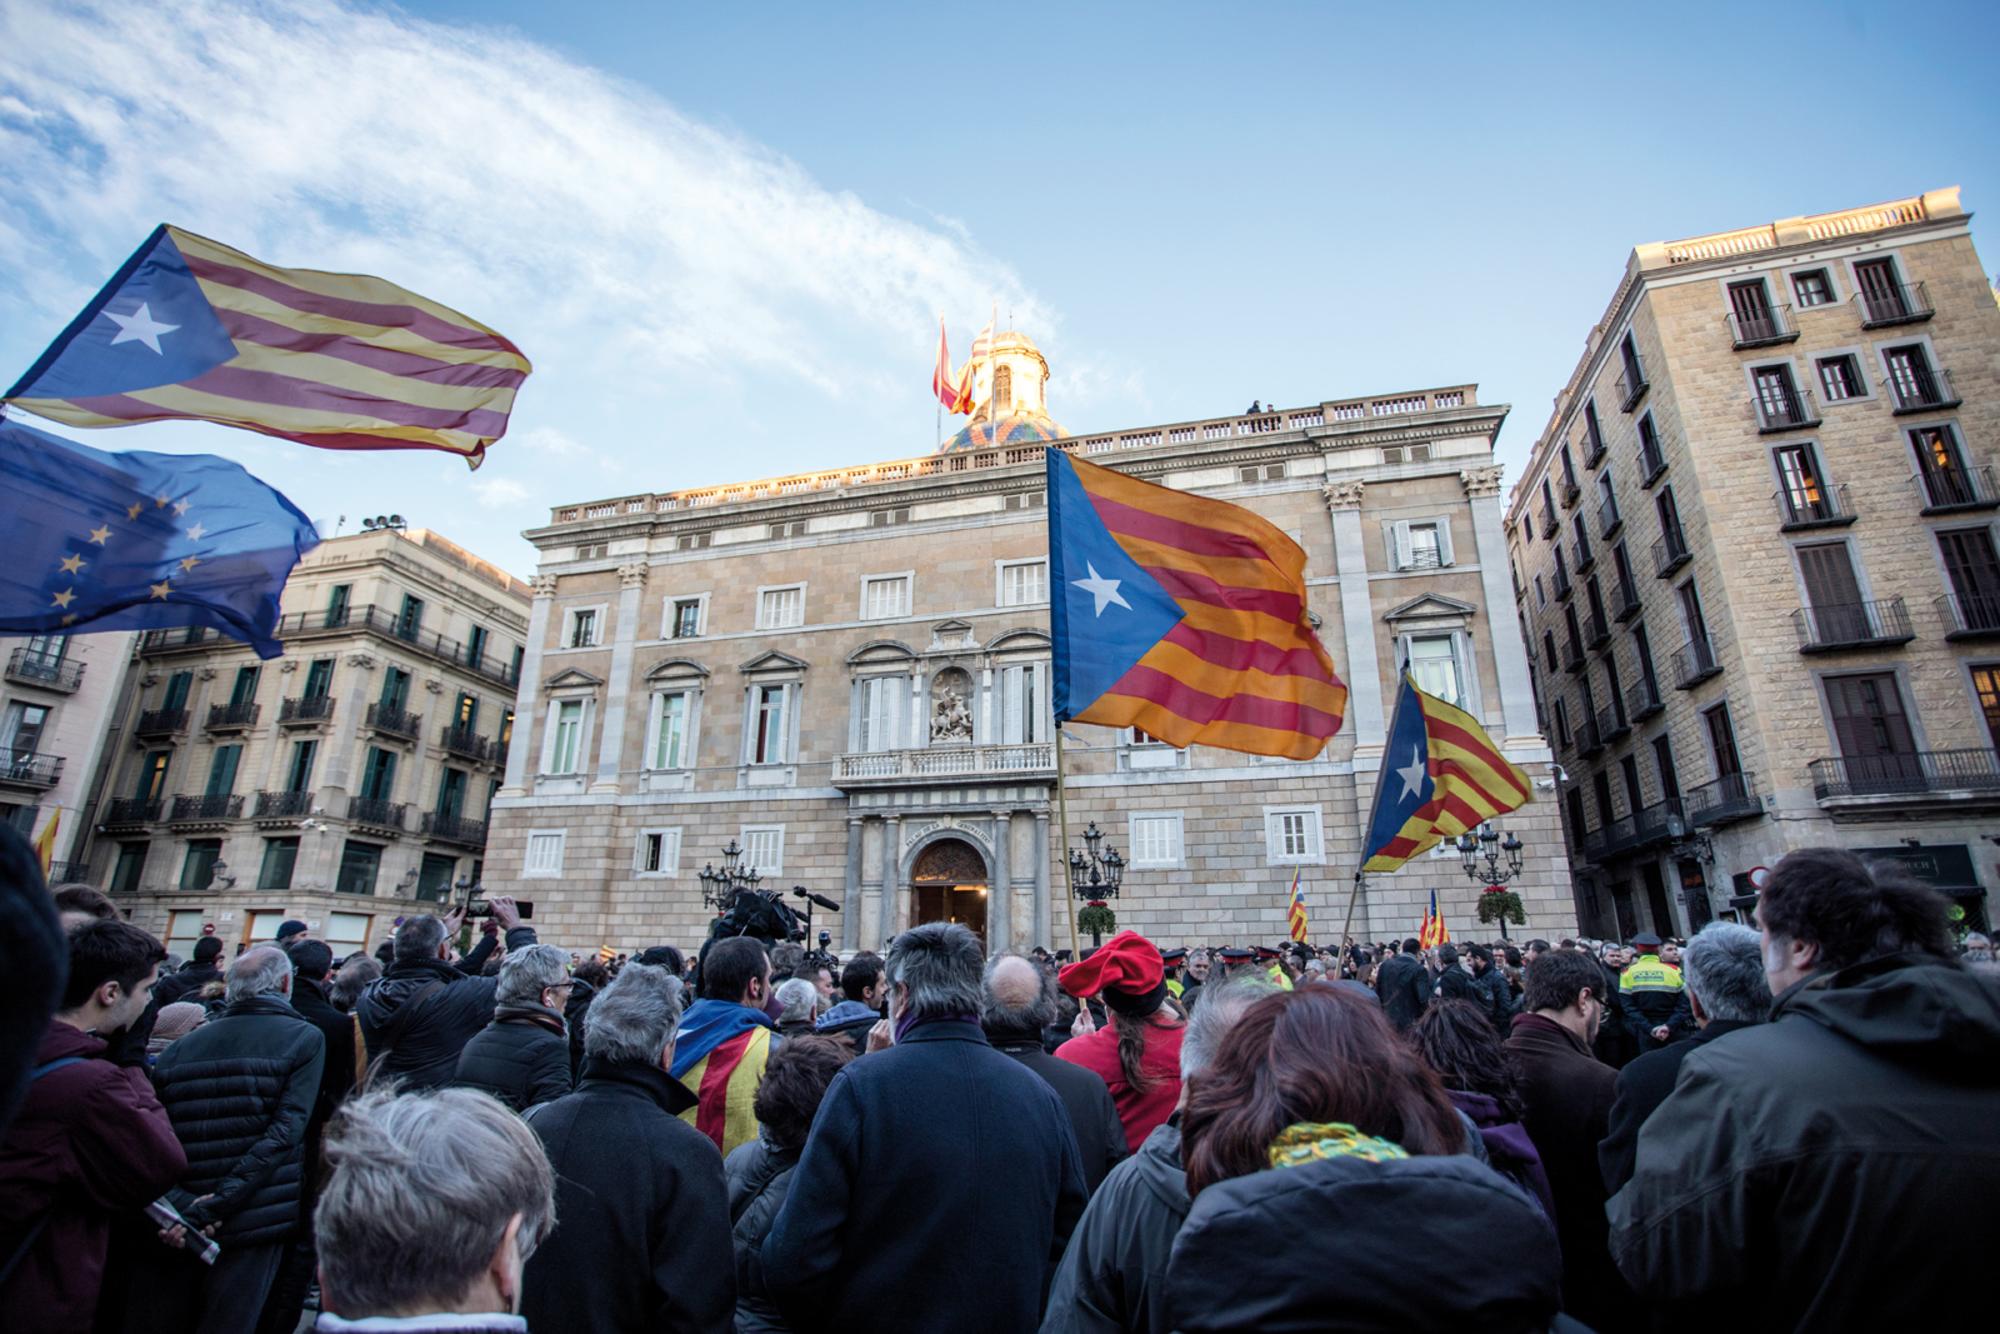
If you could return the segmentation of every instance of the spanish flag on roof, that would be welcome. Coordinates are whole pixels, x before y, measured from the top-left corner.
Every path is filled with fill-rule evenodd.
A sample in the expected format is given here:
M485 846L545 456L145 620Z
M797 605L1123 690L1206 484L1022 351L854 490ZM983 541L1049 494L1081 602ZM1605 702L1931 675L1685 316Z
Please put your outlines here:
M1363 871L1393 871L1446 838L1454 838L1498 815L1525 805L1532 798L1531 786L1525 773L1504 757L1472 715L1419 689L1407 672L1403 676L1388 734L1364 851Z
M702 998L688 1008L676 1035L675 1052L669 1072L697 1097L697 1106L680 1115L716 1143L725 1157L738 1146L756 1138L759 1131L752 1104L769 1056L771 1032L768 1018L761 1012L730 1002Z
M1047 453L1055 718L1111 726L1134 726L1176 747L1200 743L1252 754L1315 758L1341 725L1348 693L1308 620L1303 550L1278 528L1245 508L1147 483L1051 449Z

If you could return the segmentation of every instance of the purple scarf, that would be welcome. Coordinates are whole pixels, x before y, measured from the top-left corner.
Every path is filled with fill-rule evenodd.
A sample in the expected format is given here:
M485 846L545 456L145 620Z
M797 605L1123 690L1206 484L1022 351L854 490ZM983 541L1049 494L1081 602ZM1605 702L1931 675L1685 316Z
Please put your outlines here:
M977 1025L979 1021L977 1014L972 1012L943 1015L919 1016L907 1012L896 1021L893 1030L893 1039L896 1044L901 1044L912 1030L921 1024L951 1022Z
M1509 1119L1498 1100L1487 1094L1449 1089L1446 1093L1454 1105L1474 1122L1485 1146L1493 1168L1517 1182L1533 1195L1552 1224L1555 1218L1553 1195L1538 1151L1522 1123Z

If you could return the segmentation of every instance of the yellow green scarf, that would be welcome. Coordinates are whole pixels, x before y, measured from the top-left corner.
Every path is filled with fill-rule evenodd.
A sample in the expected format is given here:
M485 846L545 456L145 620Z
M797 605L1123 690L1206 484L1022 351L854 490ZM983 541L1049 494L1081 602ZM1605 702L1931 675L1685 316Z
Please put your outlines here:
M1351 1124L1335 1122L1331 1123L1296 1123L1282 1132L1268 1151L1271 1167L1295 1167L1312 1161L1341 1157L1355 1157L1377 1162L1405 1159L1410 1156L1405 1149L1391 1141L1363 1133Z

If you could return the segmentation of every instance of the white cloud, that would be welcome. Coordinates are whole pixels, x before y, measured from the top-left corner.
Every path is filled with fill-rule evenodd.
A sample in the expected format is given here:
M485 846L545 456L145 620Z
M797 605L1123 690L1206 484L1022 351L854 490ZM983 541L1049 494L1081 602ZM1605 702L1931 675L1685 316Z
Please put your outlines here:
M493 510L503 510L519 505L529 500L532 493L526 485L510 478L493 477L476 479L470 484L474 497L482 507Z

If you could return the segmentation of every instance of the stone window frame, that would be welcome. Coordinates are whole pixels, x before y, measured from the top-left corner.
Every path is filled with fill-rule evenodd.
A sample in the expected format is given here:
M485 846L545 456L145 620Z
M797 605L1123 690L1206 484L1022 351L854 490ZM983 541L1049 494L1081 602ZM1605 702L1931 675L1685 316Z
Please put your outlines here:
M1823 734L1828 742L1827 758L1844 759L1826 687L1826 678L1846 676L1891 675L1910 732L1913 752L1921 753L1931 751L1924 718L1912 685L1909 664L1902 662L1878 661L1874 662L1853 662L1812 668L1809 674L1821 718ZM1740 729L1737 733L1739 757L1743 748ZM1737 721L1732 707L1732 725Z
M1890 260L1898 285L1909 286L1915 281L1910 275L1910 267L1904 259L1900 248L1885 248L1850 254L1830 263L1829 268L1837 265L1846 284L1846 293L1836 304L1851 300L1861 292L1861 285L1855 274L1856 265L1873 261Z
M1924 528L1930 556L1937 574L1939 590L1945 595L1958 596L1944 557L1943 545L1939 539L1941 532L1985 528L1996 549L2000 551L2000 519L1982 518L1976 514L1948 514L1936 516L1925 522Z
M1871 348L1866 343L1842 346L1811 349L1808 354L1812 371L1811 385L1821 409L1873 402L1880 396L1878 390L1880 374L1871 374ZM1861 392L1847 398L1834 399L1827 396L1820 372L1821 363L1843 356L1851 357L1860 383Z
M651 668L646 677L647 707L645 729L641 739L641 774L685 773L696 768L708 674L700 665L685 659L670 659ZM654 766L654 746L666 696L685 694L688 698L682 749L683 763L670 769Z
M1138 734L1144 730L1131 725L1116 729L1119 770L1130 772L1148 772L1189 767L1192 747L1178 748L1147 734L1148 740L1140 740ZM1259 761L1290 760L1280 756L1258 756Z
M1130 859L1127 864L1134 869L1184 869L1187 864L1185 815L1183 811L1132 810L1127 812L1127 844L1130 851ZM1167 857L1141 857L1138 825L1142 822L1159 822L1171 828L1171 855Z
M1794 395L1810 394L1817 406L1820 399L1816 365L1808 367L1809 374L1802 377L1797 356L1789 352L1775 355L1749 358L1738 365L1745 384L1746 405L1749 409L1753 424L1758 421L1757 408L1759 401L1757 372L1774 368L1781 365L1786 368ZM1662 438L1661 453L1664 459L1665 446Z
M794 581L778 584L756 586L753 607L753 629L760 631L802 629L807 625L809 587L807 581ZM795 591L799 593L799 620L794 623L781 625L765 623L765 598L770 594Z
M1869 569L1858 537L1851 529L1837 529L1829 531L1786 534L1787 553L1791 564L1800 608L1813 610L1799 552L1804 546L1844 545L1862 603L1871 604L1877 601ZM1704 602L1704 617L1708 611Z
M563 876L566 851L567 828L537 829L532 828L527 831L523 849L522 879L555 879ZM554 866L536 867L536 852L539 840L554 840ZM547 843L543 842L538 846L547 847Z
M668 594L663 600L659 639L672 643L678 639L693 639L706 638L710 634L709 615L710 590L704 590L699 592L685 592ZM696 632L690 636L674 636L673 631L676 604L692 600L698 603Z
M1890 379L1887 352L1892 349L1909 347L1913 345L1921 346L1929 370L1935 375L1948 370L1940 361L1930 331L1919 328L1918 332L1911 332L1899 337L1891 336L1870 340L1868 347L1868 368L1873 372L1875 380L1883 386L1885 394Z
M908 619L914 615L915 593L915 569L865 573L857 580L857 620L878 622ZM868 608L869 587L872 583L898 581L904 585L904 604L901 611L882 615L870 615Z
M569 605L564 608L561 632L557 646L550 652L582 652L603 648L608 621L609 603ZM579 616L586 613L594 614L593 635L589 643L580 645L572 643L576 622Z
M995 586L995 606L1001 608L1047 606L1050 600L1048 561L1046 556L994 560ZM1008 602L1005 596L1006 569L1038 565L1043 568L1043 586L1044 596L1039 600Z
M1406 519L1380 521L1387 570L1398 573L1424 573L1455 568L1457 564L1451 528L1451 514L1444 513L1435 515L1421 515ZM1414 564L1403 559L1404 553L1412 550L1408 534L1415 526L1434 525L1437 534L1438 564L1434 566Z
M552 691L547 698L542 748L537 769L537 778L570 779L587 776L596 714L595 687L571 686ZM557 771L551 768L555 755L557 729L561 705L573 702L581 704L575 769Z
M1263 809L1267 864L1274 866L1326 865L1326 846L1323 805L1316 803L1298 803L1283 805L1266 805ZM1311 832L1315 850L1305 854L1287 854L1282 851L1281 817L1298 814L1310 816L1307 825Z
M642 827L635 832L632 872L635 879L671 879L679 877L683 838L682 826ZM660 867L649 871L644 868L648 840L656 837L661 840Z
M1843 275L1837 262L1830 259L1822 259L1786 266L1778 270L1784 279L1788 299L1795 311L1812 310L1830 310L1842 305L1847 296L1843 288ZM1796 283L1797 275L1821 270L1826 276L1831 298L1821 305L1805 305L1800 301Z

